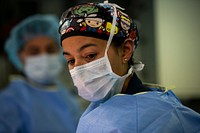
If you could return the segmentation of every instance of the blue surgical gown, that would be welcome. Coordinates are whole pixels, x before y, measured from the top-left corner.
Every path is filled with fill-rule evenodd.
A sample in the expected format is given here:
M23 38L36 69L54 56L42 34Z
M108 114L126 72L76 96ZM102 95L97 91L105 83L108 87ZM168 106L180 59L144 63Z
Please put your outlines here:
M23 80L15 80L7 87L4 90L0 95L0 133L74 133L77 127L78 121L82 112L79 104L76 98L73 97L66 88L60 85L56 86L59 88L56 90L44 90L44 88L33 86L27 82Z
M200 114L185 106L181 104L179 100L171 90L167 91L161 89L155 88L150 88L142 87L141 81L134 75L130 84L130 88L134 88L128 92L129 94L118 94L103 102L101 101L91 103L87 109L83 114L80 119L76 133L200 133ZM143 92L136 92L140 89ZM136 93L132 95L131 93Z

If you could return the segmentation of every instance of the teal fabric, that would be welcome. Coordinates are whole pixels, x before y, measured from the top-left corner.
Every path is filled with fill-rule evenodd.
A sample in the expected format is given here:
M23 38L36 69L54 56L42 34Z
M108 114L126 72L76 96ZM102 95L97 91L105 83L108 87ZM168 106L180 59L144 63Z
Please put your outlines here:
M82 112L79 103L67 90L67 88L65 88L60 85L56 86L60 89L54 90L48 90L48 91L43 88L35 87L23 80L14 80L0 95L0 133L74 133L77 127L78 121Z

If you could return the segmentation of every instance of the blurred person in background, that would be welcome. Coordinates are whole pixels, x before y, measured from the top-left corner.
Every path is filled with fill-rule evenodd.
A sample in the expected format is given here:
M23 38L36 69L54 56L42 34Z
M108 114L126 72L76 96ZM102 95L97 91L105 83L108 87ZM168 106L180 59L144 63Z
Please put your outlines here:
M21 76L14 77L10 83L0 94L0 133L64 133L74 133L76 129L79 118L82 112L82 109L77 98L72 95L68 86L66 86L60 82L58 77L64 68L64 61L61 55L61 48L59 47L58 20L56 16L49 14L48 15L36 14L25 19L14 27L11 32L10 35L5 44L5 50L10 60L17 69L22 73Z
M77 5L66 10L61 17L60 26L59 31L61 35L61 42L63 49L63 53L68 63L69 70L74 83L78 90L78 94L85 99L91 102L91 103L81 117L77 129L76 133L200 133L200 114L183 105L172 91L155 84L144 84L137 76L136 72L143 69L144 65L140 62L136 62L133 59L133 54L139 43L139 36L136 23L117 5L106 1L103 3L86 3Z

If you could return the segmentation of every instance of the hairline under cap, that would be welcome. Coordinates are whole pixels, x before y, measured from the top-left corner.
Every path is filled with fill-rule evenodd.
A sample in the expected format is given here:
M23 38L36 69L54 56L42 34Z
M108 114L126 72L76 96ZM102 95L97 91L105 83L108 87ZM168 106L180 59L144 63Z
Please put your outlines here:
M62 46L62 41L67 38L69 37L78 36L83 36L92 37L105 40L107 41L109 37L108 35L102 34L101 35L97 33L91 32L85 32L77 31L75 32L70 32L66 33L61 36L61 44ZM112 42L118 42L122 43L125 39L126 38L120 38L115 36L114 38L113 36Z

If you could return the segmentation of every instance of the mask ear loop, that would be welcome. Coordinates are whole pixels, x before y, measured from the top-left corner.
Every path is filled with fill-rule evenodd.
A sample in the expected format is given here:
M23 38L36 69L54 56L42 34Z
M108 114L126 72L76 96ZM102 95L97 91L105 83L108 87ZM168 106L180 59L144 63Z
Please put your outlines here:
M104 1L105 6L106 5L109 5L113 7L114 12L113 16L112 25L110 33L109 38L107 42L107 44L105 52L105 56L107 56L107 53L113 38L116 24L117 15L117 11L116 7L118 7L122 9L124 9L115 4L109 3L107 2L109 1Z
M117 14L117 9L115 8L121 8L119 9L124 10L124 8L122 8L116 4L110 3L108 3L108 0L107 0L103 2L105 3L103 4L111 6L115 9L113 9L114 11L113 17L111 30L108 41L107 42L106 50L105 51L105 55L103 56L107 56L107 53L113 38L116 24ZM136 71L140 71L144 68L144 64L141 62L137 63L136 62L133 66L133 69ZM134 48L135 50L135 45Z
M108 1L104 1L103 5L104 3L104 5L108 5L112 7L113 7L114 12L113 16L112 25L110 33L109 38L107 42L107 45L105 51L104 57L107 57L109 65L110 72L111 71L112 71L111 65L107 55L109 47L110 47L114 34L116 23L117 15L117 11L116 7L120 8L120 9L124 10L124 9L115 4L111 3L108 3Z

